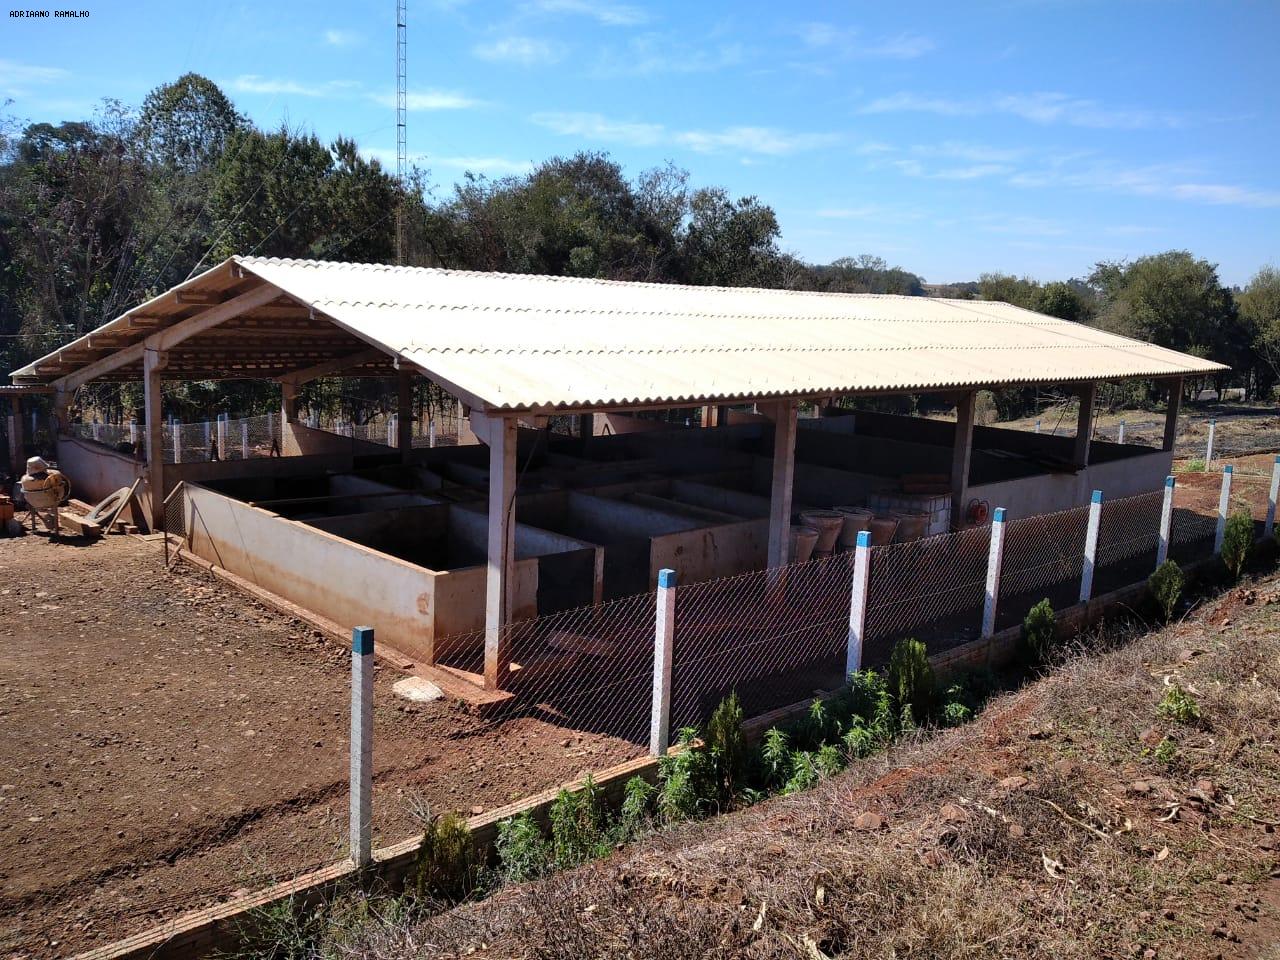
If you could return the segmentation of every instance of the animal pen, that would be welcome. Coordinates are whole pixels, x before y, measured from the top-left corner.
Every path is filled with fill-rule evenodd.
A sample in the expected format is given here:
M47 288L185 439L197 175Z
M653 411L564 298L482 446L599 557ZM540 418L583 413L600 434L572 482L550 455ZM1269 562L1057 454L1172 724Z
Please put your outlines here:
M1009 624L1040 596L1066 606L1094 591L1144 578L1158 554L1198 555L1214 535L1213 519L1165 507L1182 379L1221 370L1218 364L996 302L698 287L234 257L12 374L16 385L52 392L58 417L57 463L86 497L101 497L141 477L152 527L180 538L186 551L340 625L373 624L379 642L412 662L412 672L489 711L527 711L648 745L652 678L669 670L668 731L704 718L719 697L736 688L751 713L770 709L841 680L855 633L861 664L882 662L896 637L918 636L935 651ZM281 384L280 412L186 440L163 406L163 381L263 377ZM1066 383L1081 397L1074 438L975 425L978 389ZM316 378L385 376L395 381L399 408L385 427L371 432L299 418L298 390ZM1090 428L1098 383L1137 377L1162 382L1170 397L1160 445L1092 440ZM142 461L66 418L76 388L96 380L143 380ZM850 410L841 399L908 394L945 397L956 410L954 422ZM438 434L414 422L411 397L414 378L425 377L457 399L458 415ZM655 635L665 614L675 648L655 665ZM990 569L997 538L1004 568L991 604ZM181 450L221 444L219 459L185 457Z

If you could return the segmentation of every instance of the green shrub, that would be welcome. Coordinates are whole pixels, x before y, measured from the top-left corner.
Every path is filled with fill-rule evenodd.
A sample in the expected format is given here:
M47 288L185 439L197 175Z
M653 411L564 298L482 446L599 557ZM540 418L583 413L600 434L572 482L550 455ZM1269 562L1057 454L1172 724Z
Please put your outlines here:
M1158 711L1161 716L1179 723L1190 725L1200 723L1202 716L1198 705L1193 697L1176 684L1168 688L1158 707Z
M1024 620L1022 629L1021 638L1024 658L1029 665L1036 666L1044 664L1055 644L1055 632L1056 616L1049 600L1045 598L1030 609Z
M470 893L474 883L473 846L470 830L465 820L456 813L451 812L432 819L426 826L416 860L415 887L420 898L430 898L452 902L462 899Z
M861 717L868 727L874 726L878 714L888 709L888 694L884 678L874 670L867 669L850 674L848 686L848 694L849 710L852 715Z
M1166 736L1156 748L1153 754L1154 759L1159 763L1166 766L1172 764L1177 757L1177 746L1174 740Z
M1185 461L1176 468L1177 472L1203 472L1206 468L1206 461L1202 458L1192 458Z
M878 745L878 739L874 731L864 723L860 717L855 717L849 728L844 734L843 742L846 753L850 760L861 759L873 753Z
M903 639L896 644L891 654L887 679L888 691L902 728L907 728L927 720L932 715L935 696L935 678L924 644L914 639Z
M792 751L790 759L790 775L782 790L783 794L790 794L811 788L817 784L821 776L816 760L816 755L810 751Z
M821 776L826 777L833 776L843 770L845 765L843 756L838 746L829 744L819 748L814 757L814 764Z
M1148 587L1166 622L1171 620L1179 605L1185 585L1185 574L1174 560L1166 560L1152 573L1148 580Z
M1254 536L1254 525L1250 514L1244 509L1233 514L1227 519L1224 530L1221 554L1223 561L1234 578L1239 578L1243 572L1248 561L1253 546Z
M706 813L717 798L717 771L713 760L705 750L694 748L692 744L697 732L691 728L683 728L680 733L678 741L683 750L662 757L659 762L660 787L658 793L658 811L663 820L672 823L695 818Z
M961 700L948 697L942 711L942 722L948 726L957 726L967 722L972 719L973 711L966 703Z
M747 759L747 747L742 727L743 721L743 711L736 692L732 692L720 703L712 714L707 727L706 744L713 757L716 767L718 784L723 797L732 796L736 786L742 783Z
M656 789L653 785L641 777L634 776L625 783L623 800L619 812L619 827L624 838L631 838L641 832L651 819Z
M552 853L557 866L563 868L583 863L600 855L607 846L605 837L606 819L599 788L589 774L581 790L571 792L563 788L549 807L552 842Z
M782 782L789 773L790 757L790 748L787 735L783 730L777 727L770 727L763 737L760 754L765 780L768 784L776 786Z
M495 846L499 864L499 872L505 882L518 883L534 879L546 873L551 861L551 848L537 823L529 813L525 812L500 822Z

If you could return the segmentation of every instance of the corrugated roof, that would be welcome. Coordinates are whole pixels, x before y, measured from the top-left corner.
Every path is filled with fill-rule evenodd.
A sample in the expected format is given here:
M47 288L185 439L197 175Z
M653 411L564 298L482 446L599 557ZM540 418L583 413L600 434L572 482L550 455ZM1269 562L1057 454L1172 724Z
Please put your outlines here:
M602 407L886 391L936 390L1021 383L1082 381L1197 375L1227 369L1220 364L1000 303L913 297L688 286L246 257L231 261L368 342L403 357L427 373L494 408L523 409Z

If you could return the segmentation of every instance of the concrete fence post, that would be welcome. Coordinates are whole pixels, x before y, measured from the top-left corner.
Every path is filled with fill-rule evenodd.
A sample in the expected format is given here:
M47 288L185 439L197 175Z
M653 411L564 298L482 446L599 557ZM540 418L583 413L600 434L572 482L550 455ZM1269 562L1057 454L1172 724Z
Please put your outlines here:
M1171 540L1171 528L1175 482L1175 476L1169 475L1165 481L1157 547L1156 565L1158 569L1168 558L1168 553Z
M204 421L203 425L204 445L204 449L206 457L211 449L211 425L209 421Z
M1119 420L1117 443L1121 444L1125 443L1126 424L1125 420Z
M1273 537L1277 504L1277 499L1280 494L1280 456L1277 456L1274 461L1268 497L1268 504L1264 528L1264 535L1269 538Z
M173 418L171 424L173 459L174 463L182 463L181 427L181 421Z
M268 412L267 417L267 433L269 444L275 441L275 420L273 412Z
M241 421L241 451L243 460L250 458L249 433L249 429L248 420L246 419Z
M676 599L676 573L673 569L665 568L659 572L656 605L653 684L651 723L650 754L656 758L667 754L670 736L671 693L672 685L672 663L674 642Z
M1215 556L1221 554L1224 538L1226 521L1228 516L1230 491L1233 473L1233 466L1228 464L1223 471L1213 552Z
M1208 469L1213 462L1216 427L1216 419L1210 419L1209 422L1205 456L1205 468Z
M138 441L138 428L136 419L130 419L129 424L129 432L130 442L132 445L136 445Z
M398 431L397 416L393 414L387 418L386 433L386 444L390 447L397 447Z
M985 639L991 638L994 634L1002 570L1006 524L1005 518L1006 508L1000 507L994 511L990 540L981 637Z
M1092 592L1102 505L1102 491L1094 490L1092 494L1088 518L1079 601L1084 604L1090 600Z
M227 457L227 430L228 422L226 418L227 414L220 414L217 423L217 444L218 460L225 460Z
M870 555L871 548L869 531L858 532L855 550L846 654L845 679L861 669L869 588Z
M1035 426L1034 431L1038 435L1041 431L1041 419L1037 418L1035 422Z
M431 417L428 421L428 446L433 449L436 445L436 422L434 417Z
M91 434L94 441L100 441L101 424L95 419L91 426Z
M352 662L350 756L350 857L357 866L363 867L372 862L371 822L372 778L372 739L373 731L374 629L370 627L354 627L352 637Z

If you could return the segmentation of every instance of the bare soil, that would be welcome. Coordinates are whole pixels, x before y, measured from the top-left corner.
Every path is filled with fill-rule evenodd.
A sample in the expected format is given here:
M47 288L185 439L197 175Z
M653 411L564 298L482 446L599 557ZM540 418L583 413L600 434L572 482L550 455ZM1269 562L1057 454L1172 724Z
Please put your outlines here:
M159 546L119 535L90 543L27 536L0 540L0 836L0 955L18 957L66 956L145 929L163 919L341 859L346 853L350 656L339 644L246 598L203 572L181 566L166 573ZM374 844L402 841L416 830L413 809L420 797L437 810L494 807L635 754L632 745L518 716L492 725L443 702L413 706L391 695L396 671L379 666L376 674Z
M705 958L1125 958L1200 960L1280 957L1280 664L1280 581L1273 576L1222 596L1166 629L1125 628L1082 639L1081 651L1047 676L997 701L971 724L860 763L811 791L767 801L737 813L660 832L595 864L501 892L490 899L422 921L368 922L356 930L335 919L344 956L376 957ZM1158 708L1167 690L1176 683L1195 699L1201 719L1183 723Z

